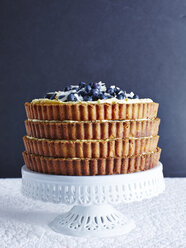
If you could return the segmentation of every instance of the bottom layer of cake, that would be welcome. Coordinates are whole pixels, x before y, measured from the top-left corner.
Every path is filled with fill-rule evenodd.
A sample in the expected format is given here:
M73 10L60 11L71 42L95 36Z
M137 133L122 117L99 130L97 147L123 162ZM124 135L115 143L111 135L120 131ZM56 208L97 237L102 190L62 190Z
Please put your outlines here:
M117 174L123 174L130 173L147 170L156 166L159 160L161 152L161 148L157 148L155 152L143 154L141 155L122 158L121 157L111 158L86 159L82 159L76 158L72 159L54 158L41 156L32 154L27 152L23 152L23 157L26 165L28 169L38 172L48 174L64 175L77 176L108 175Z

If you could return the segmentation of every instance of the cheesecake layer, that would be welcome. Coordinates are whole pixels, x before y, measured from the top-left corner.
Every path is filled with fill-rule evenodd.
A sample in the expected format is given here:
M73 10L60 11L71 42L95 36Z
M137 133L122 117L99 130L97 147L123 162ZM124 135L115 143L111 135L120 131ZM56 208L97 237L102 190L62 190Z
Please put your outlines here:
M27 136L24 136L23 138L26 151L37 155L66 158L98 158L103 157L101 158L112 157L119 157L130 156L154 151L158 145L159 136L155 136L138 138L113 139L99 140L61 140L39 139Z
M123 174L130 173L147 170L155 167L158 163L162 149L158 148L154 152L128 157L101 158L95 159L68 159L45 157L32 154L27 152L23 152L23 157L26 165L28 169L41 173L50 174L62 175L79 176L107 175L118 174Z
M124 102L122 103L115 102L113 103L85 102L68 103L64 102L61 104L53 104L29 103L25 103L26 112L28 119L47 120L55 120L62 121L67 120L86 121L91 120L89 121L100 120L124 120L147 119L153 119L157 117L157 113L159 104L152 102L138 103L134 103L128 104Z
M37 138L58 139L74 140L79 139L79 140L86 139L109 139L116 138L141 137L154 136L158 134L160 120L161 119L157 118L153 120L126 121L97 121L91 122L89 121L85 122L81 121L81 122L72 121L66 122L48 121L26 120L25 124L27 135Z

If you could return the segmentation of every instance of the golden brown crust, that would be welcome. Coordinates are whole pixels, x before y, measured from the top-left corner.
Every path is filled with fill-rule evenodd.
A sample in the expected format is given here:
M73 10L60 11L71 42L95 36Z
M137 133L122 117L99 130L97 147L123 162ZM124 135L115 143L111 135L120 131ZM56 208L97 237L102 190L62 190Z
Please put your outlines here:
M156 118L159 104L154 102L142 103L133 103L129 104L123 103L80 103L72 104L68 103L60 104L36 104L27 102L25 105L26 112L28 119L49 120L57 120L61 121L66 120L75 120L79 121L96 120L124 120L147 119L152 119Z
M23 137L26 151L35 154L45 156L67 158L92 158L119 157L136 155L142 153L150 152L155 150L158 144L159 136L155 136L146 138L137 138L135 139L131 138L121 139L99 140L78 140L74 141L62 140L37 139L29 138L26 136Z
M162 149L158 148L154 153L150 153L136 156L121 158L122 157L109 158L87 159L72 159L52 158L44 157L28 153L29 152L23 152L23 157L26 165L28 169L38 172L48 174L79 176L98 175L124 174L147 170L155 167L158 163Z
M33 137L37 138L56 139L76 140L77 139L81 140L82 139L109 139L114 138L141 137L154 136L158 134L160 120L161 119L157 118L153 120L135 121L109 121L103 122L99 121L91 122L46 122L38 121L40 122L26 120L25 124L27 135Z

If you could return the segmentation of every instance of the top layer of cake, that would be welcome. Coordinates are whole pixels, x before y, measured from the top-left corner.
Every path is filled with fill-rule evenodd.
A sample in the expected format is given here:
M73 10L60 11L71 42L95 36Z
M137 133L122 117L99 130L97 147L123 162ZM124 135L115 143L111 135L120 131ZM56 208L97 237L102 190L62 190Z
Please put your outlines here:
M73 85L67 86L61 91L48 92L44 98L36 99L33 100L32 103L48 103L55 104L73 102L75 103L80 102L98 102L102 103L106 102L110 103L117 102L133 103L146 102L152 102L152 100L148 98L144 99L140 99L138 95L134 94L133 92L129 93L127 93L118 87L117 87L113 85L109 87L107 87L104 82L103 84L100 80L100 82L94 83L90 83L80 82L79 85Z
M154 103L150 98L140 99L138 95L134 94L133 92L127 93L118 87L114 86L107 87L104 83L100 82L96 83L86 83L82 82L78 85L66 86L63 91L58 91L47 93L45 97L39 99L35 99L30 103L25 103L25 106L28 119L45 120L52 120L63 121L67 120L82 121L109 120L141 120L152 119L156 118L158 109L158 103Z

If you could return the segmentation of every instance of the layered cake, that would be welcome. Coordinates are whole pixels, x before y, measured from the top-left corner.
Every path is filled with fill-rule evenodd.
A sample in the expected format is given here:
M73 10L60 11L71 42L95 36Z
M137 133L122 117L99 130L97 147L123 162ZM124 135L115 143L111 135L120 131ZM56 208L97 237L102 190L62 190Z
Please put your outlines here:
M141 99L132 92L128 93L113 85L108 88L103 82L93 83L86 83L82 82L77 85L66 86L63 91L48 92L44 98L35 99L30 103L25 103L27 118L25 124L27 135L23 137L25 149L23 156L26 166L31 170L42 173L61 175L74 175L78 176L87 175L105 175L127 173L131 173L139 171L147 170L157 165L160 157L161 149L157 147L159 138L158 133L160 121L157 117L158 105L149 98Z

